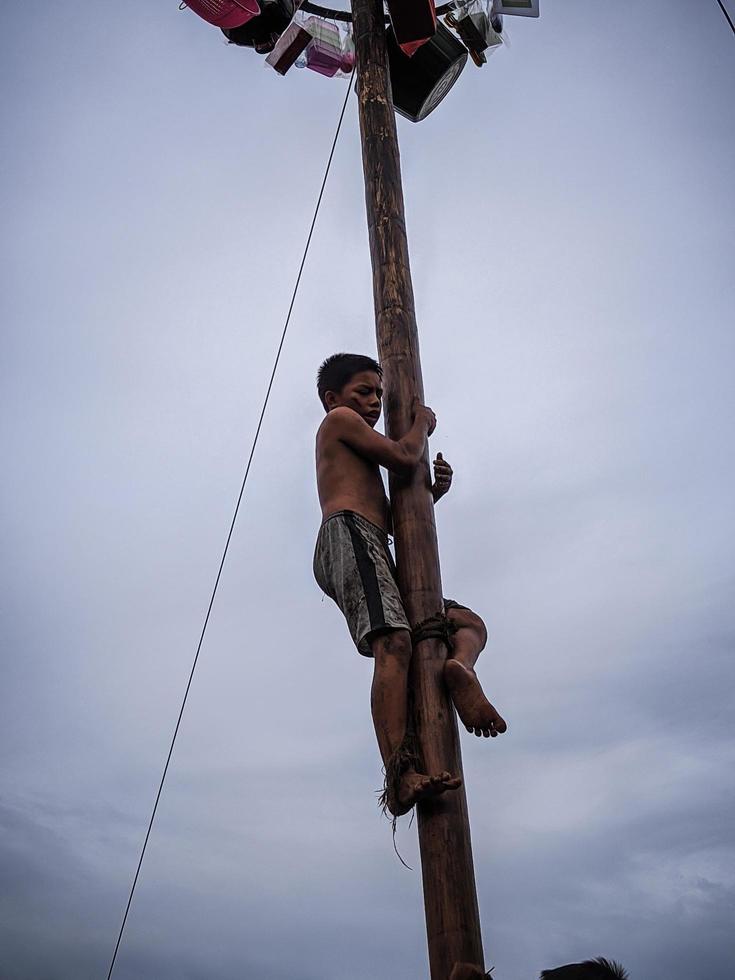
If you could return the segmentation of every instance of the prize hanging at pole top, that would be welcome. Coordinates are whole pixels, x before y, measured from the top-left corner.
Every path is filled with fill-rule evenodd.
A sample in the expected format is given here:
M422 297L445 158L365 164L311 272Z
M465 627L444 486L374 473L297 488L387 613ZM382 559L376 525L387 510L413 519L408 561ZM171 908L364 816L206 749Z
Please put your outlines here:
M297 9L286 29L277 41L265 61L282 76L294 65L308 68L328 77L349 76L354 68L355 58L351 32L348 24L341 24Z
M422 120L442 101L464 68L469 56L479 68L507 40L503 15L539 17L539 0L453 0L436 8L434 0L387 0L386 36L394 110L412 121ZM325 7L307 0L187 0L181 7L188 7L209 23L220 28L230 43L267 55L265 62L283 76L293 67L306 68L328 77L348 77L353 71L355 61L350 12Z

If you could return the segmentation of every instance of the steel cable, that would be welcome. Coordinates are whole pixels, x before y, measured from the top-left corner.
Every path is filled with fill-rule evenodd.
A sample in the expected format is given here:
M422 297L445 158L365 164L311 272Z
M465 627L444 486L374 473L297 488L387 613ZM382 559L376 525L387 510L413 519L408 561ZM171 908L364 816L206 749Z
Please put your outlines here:
M109 980L112 976L142 865L186 704L230 544L270 396L310 245L334 154L350 94L355 73L353 69L342 106L301 261L262 407L228 533L197 646L196 651L155 799L151 815L127 902L107 976Z
M723 0L717 0L718 3L730 27L735 35L735 25L722 1Z

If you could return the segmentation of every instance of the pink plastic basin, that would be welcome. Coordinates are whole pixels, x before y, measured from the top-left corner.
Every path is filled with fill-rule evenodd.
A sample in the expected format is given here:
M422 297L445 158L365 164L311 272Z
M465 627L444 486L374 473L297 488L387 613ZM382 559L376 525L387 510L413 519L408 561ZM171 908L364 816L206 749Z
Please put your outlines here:
M257 0L187 0L186 5L195 13L212 25L222 28L238 28L260 14L260 7Z

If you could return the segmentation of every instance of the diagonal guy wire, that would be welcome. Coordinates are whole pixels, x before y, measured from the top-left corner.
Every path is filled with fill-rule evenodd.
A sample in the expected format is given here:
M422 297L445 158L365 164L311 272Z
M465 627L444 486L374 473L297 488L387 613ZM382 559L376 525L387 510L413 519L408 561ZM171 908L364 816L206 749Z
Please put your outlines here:
M277 369L315 226L346 108L352 90L353 70L342 107L328 159L287 314L248 460L208 606L182 702L168 752L136 870L108 972L107 980L111 979L138 880L167 773L208 624L240 507Z
M735 25L722 1L723 0L717 0L720 7L734 34L735 34Z

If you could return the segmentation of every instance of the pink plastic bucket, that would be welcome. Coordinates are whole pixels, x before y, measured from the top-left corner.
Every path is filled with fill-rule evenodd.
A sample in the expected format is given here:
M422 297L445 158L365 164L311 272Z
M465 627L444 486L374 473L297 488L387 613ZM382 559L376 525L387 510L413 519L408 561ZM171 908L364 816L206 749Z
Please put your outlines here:
M186 0L186 6L209 23L220 28L238 28L260 14L260 7L257 0Z

